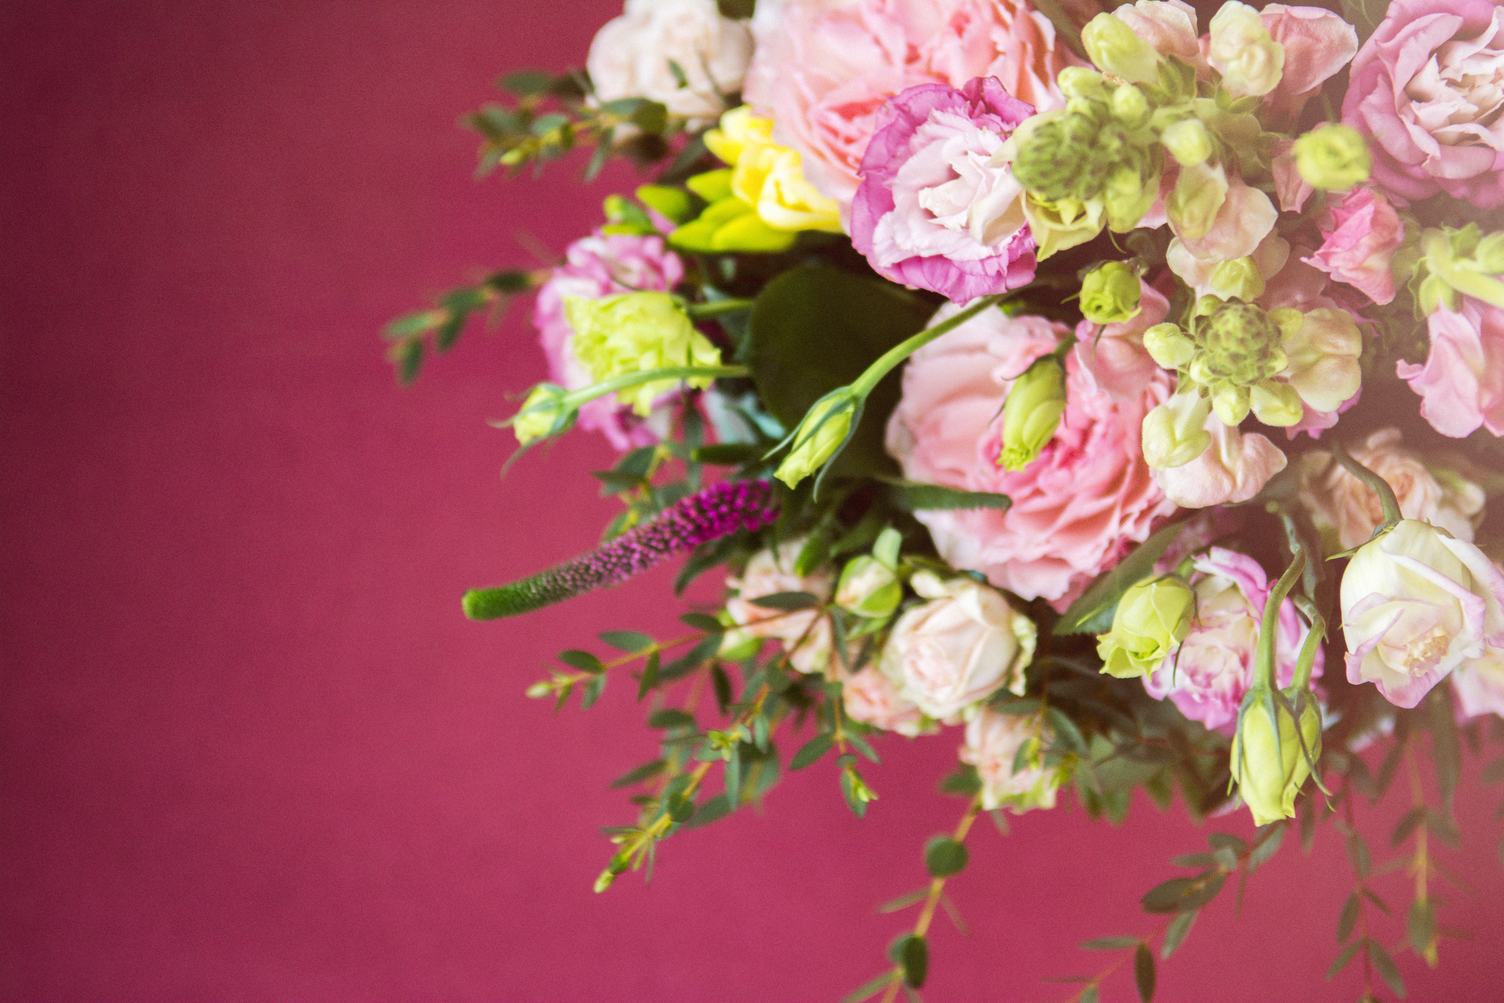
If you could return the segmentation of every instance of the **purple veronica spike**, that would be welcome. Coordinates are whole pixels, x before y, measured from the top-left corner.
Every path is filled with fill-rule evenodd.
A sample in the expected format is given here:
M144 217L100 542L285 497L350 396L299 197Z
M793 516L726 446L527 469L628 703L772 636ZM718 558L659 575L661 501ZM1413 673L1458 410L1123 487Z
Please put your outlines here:
M475 620L489 620L520 614L600 588L615 585L677 553L740 531L753 532L770 524L778 515L772 503L772 485L766 480L721 483L681 500L653 520L626 533L594 551L524 579L499 587L469 591L463 598L465 616Z

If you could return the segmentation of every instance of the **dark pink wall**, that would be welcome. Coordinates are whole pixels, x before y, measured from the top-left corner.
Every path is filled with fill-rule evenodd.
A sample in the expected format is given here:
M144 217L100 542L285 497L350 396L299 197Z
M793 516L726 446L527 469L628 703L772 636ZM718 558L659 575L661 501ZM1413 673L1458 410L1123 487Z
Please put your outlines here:
M668 625L666 574L519 623L475 626L458 615L461 589L524 572L588 545L609 511L585 472L608 459L597 443L578 438L496 480L508 440L483 424L541 372L524 324L470 339L408 393L394 390L375 337L383 321L480 266L528 262L522 235L555 249L596 221L597 201L556 170L545 184L471 181L472 140L453 126L503 69L577 61L612 2L11 2L0 5L4 170L0 398L0 595L0 995L7 1000L832 1000L873 973L901 921L872 907L921 883L921 841L953 823L957 805L932 793L958 739L879 743L890 761L869 776L883 797L865 822L849 817L826 765L789 778L758 814L672 840L650 887L629 876L605 897L589 889L609 850L598 829L630 818L608 779L653 751L638 708L618 685L594 712L559 716L521 696L552 653L600 628ZM1110 959L1073 950L1085 936L1153 930L1135 900L1205 833L1144 806L1121 831L1090 825L1073 806L1019 820L1005 839L984 825L954 896L974 932L937 929L932 1000L1055 1000L1069 995L1039 978L1092 971ZM1348 875L1338 842L1327 835L1311 859L1291 852L1251 886L1241 921L1229 900L1212 908L1163 978L1163 1000L1352 999L1357 982L1321 983ZM1437 974L1404 959L1418 1000L1498 998L1504 899L1491 794L1470 783L1462 808L1473 848L1451 862L1472 884L1443 915L1476 939L1445 946Z

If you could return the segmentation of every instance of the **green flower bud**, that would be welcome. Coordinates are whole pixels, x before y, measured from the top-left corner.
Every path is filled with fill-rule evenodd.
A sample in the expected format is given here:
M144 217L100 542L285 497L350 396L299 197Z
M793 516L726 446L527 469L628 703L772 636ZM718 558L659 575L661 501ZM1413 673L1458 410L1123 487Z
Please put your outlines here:
M843 387L821 398L809 410L794 434L791 448L775 472L775 476L791 488L818 471L836 454L850 434L858 403L849 388Z
M1209 233L1227 198L1229 187L1225 170L1219 166L1202 164L1182 168L1165 209L1177 234L1183 239L1199 239Z
M1212 293L1222 299L1251 302L1263 295L1266 285L1264 277L1252 258L1245 257L1219 263L1212 271L1209 282Z
M1138 128L1147 123L1152 109L1141 89L1131 84L1125 83L1114 88L1110 101L1112 116L1128 128Z
M1189 118L1174 123L1161 132L1161 143L1177 162L1188 167L1200 165L1210 159L1215 149L1213 137L1203 122L1196 118Z
M1504 310L1504 266L1504 232L1483 235L1476 223L1460 228L1426 229L1420 239L1421 258L1417 271L1417 296L1421 310L1429 315L1442 305L1456 311L1460 296L1468 296Z
M1125 262L1110 261L1097 266L1087 273L1083 281L1080 303L1082 315L1088 320L1097 324L1121 323L1138 315L1140 311L1141 285L1137 272Z
M1371 171L1371 157L1363 136L1355 129L1344 124L1326 123L1308 132L1296 139L1293 148L1297 170L1303 180L1314 188L1334 192L1346 191L1368 179Z
M1041 114L1025 121L1013 137L1014 153L1011 170L1023 188L1047 202L1062 199L1089 199L1101 192L1109 165L1104 163L1102 123L1092 116L1075 112Z
M1102 230L1106 211L1102 201L1065 199L1045 202L1030 194L1024 201L1024 214L1037 245L1037 259L1042 262L1055 254L1094 239Z
M1193 389L1181 388L1167 401L1151 410L1144 419L1141 430L1141 446L1146 461L1152 469L1169 469L1185 465L1199 458L1211 446L1212 440L1205 427L1211 408L1210 403Z
M1232 777L1256 824L1261 826L1295 815L1294 801L1321 752L1321 713L1311 693L1286 691L1287 703L1280 701L1267 689L1255 688L1244 699L1232 748L1230 768Z
M1182 578L1172 576L1140 582L1129 588L1119 601L1110 630L1098 636L1098 654L1103 663L1102 672L1118 678L1132 678L1150 675L1173 653L1189 632L1195 603L1194 592Z
M1057 78L1058 85L1063 96L1069 101L1075 100L1097 103L1106 99L1107 87L1100 73L1087 67L1071 66L1061 70Z
M835 596L835 605L857 616L878 619L889 617L896 611L902 599L903 591L896 570L876 557L868 555L859 555L846 564L839 579Z
M1101 196L1106 208L1109 226L1114 232L1125 233L1135 228L1151 208L1159 196L1160 178L1158 173L1146 176L1140 168L1124 164L1114 169L1108 175Z
M1055 435L1066 406L1065 372L1055 357L1046 357L1035 362L1015 381L1009 391L1003 410L1002 450L997 463L1011 471L1023 470L1034 460Z
M1161 323L1151 326L1145 333L1143 341L1145 348L1157 364L1165 369L1177 370L1185 366L1195 357L1196 345L1177 324L1169 323Z
M535 441L562 434L572 426L577 416L577 411L566 403L567 392L564 387L545 383L534 387L521 408L511 421L511 426L519 444L525 446Z
M1093 18L1082 31L1082 41L1091 60L1102 71L1134 84L1152 84L1157 80L1162 59L1159 53L1124 22L1108 13L1102 13Z

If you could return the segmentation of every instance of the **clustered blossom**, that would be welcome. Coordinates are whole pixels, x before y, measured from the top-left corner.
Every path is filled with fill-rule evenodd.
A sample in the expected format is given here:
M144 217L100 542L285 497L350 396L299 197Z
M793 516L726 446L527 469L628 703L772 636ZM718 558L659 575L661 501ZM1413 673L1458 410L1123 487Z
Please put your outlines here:
M777 594L806 593L822 600L829 599L834 584L832 575L821 568L801 576L794 568L805 540L795 539L783 543L779 547L760 551L749 560L741 575L727 581L736 594L726 602L726 610L744 636L777 640L782 644L794 669L807 673L836 673L841 667L833 647L833 636L829 618L817 610L782 611L757 604L756 600Z

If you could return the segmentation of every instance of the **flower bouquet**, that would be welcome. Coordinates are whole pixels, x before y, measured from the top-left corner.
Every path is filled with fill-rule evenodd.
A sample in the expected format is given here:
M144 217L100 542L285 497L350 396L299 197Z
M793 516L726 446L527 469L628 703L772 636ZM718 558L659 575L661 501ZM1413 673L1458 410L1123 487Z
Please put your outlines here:
M595 888L646 865L678 830L708 825L766 797L781 773L834 758L844 799L859 817L877 797L864 772L877 732L959 744L958 769L942 786L965 802L956 826L923 848L929 883L906 903L918 916L856 999L918 990L927 979L929 925L979 815L1048 809L1068 790L1090 814L1120 821L1137 789L1198 817L1247 810L1258 827L1252 840L1221 833L1143 901L1167 920L1156 935L1095 944L1128 952L1144 999L1202 907L1273 855L1289 827L1341 826L1362 885L1371 868L1368 836L1341 820L1354 799L1378 800L1404 767L1416 796L1393 838L1412 849L1413 897L1396 911L1408 948L1434 964L1440 932L1426 844L1459 838L1451 807L1464 752L1504 738L1504 537L1484 519L1504 454L1504 11L1487 0L1346 0L1326 7L1142 0L1113 8L1081 0L633 0L595 36L583 73L510 75L507 100L474 113L483 168L513 171L588 149L591 177L613 156L633 159L652 180L606 200L603 223L544 272L501 271L391 325L392 354L404 381L457 338L472 315L527 291L552 373L504 421L524 451L572 431L605 435L621 457L600 479L623 506L596 549L522 581L467 593L463 612L479 621L524 614L683 555L678 587L713 574L717 601L685 612L680 638L610 629L591 650L571 647L528 695L588 707L627 674L662 750L620 778L638 793ZM1340 956L1402 993L1371 889L1338 905ZM1096 999L1101 977L1077 985L1075 999Z

